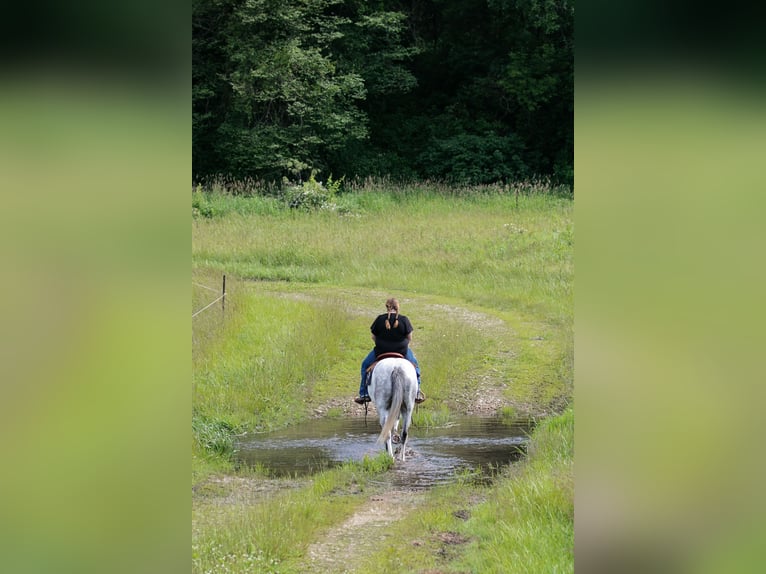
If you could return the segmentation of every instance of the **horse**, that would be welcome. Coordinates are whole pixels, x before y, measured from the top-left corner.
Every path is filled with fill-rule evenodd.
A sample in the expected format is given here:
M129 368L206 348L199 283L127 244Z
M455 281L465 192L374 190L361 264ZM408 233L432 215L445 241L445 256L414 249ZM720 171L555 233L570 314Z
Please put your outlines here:
M369 393L375 405L382 430L376 442L378 444L385 444L386 451L395 460L392 444L392 432L397 430L400 417L402 421L400 460L404 463L408 431L410 426L418 388L416 371L412 363L405 358L385 358L377 363L372 372Z

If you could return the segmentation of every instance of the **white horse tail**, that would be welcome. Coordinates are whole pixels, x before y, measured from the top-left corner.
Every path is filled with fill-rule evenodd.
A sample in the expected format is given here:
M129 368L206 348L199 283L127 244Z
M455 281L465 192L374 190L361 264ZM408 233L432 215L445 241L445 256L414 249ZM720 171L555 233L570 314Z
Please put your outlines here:
M391 404L385 424L377 441L377 445L385 443L400 416L401 408L403 400L403 388L406 377L404 371L398 366L393 369L390 377L392 394L391 397Z

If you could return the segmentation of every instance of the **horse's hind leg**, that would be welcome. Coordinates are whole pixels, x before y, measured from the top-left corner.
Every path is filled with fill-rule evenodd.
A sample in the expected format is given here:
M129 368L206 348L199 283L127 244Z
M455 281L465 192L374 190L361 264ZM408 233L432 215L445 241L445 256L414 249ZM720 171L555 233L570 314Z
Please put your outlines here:
M407 441L408 437L408 433L411 420L411 413L408 413L404 418L402 428L400 443L400 459L403 463L405 461Z
M392 443L392 438L390 432L385 443L385 448L387 452L392 459L395 459L394 454Z

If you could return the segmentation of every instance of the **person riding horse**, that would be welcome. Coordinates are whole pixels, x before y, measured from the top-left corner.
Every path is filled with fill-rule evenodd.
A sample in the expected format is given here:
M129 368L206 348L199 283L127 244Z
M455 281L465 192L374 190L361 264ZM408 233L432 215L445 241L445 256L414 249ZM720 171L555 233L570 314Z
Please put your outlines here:
M389 298L385 304L387 312L376 317L371 326L371 337L375 344L374 348L364 359L361 366L361 378L359 394L354 400L357 404L364 404L370 400L367 388L367 370L381 354L394 352L402 355L414 365L417 376L418 389L416 402L421 404L425 399L424 394L420 391L421 375L418 362L409 346L412 339L413 326L407 316L399 314L399 301L394 298Z

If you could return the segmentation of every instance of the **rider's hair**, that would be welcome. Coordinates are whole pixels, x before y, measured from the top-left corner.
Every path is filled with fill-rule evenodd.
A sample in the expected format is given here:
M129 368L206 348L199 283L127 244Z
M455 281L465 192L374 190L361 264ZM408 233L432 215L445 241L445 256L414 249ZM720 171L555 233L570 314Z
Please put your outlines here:
M393 311L395 315L394 329L398 327L399 303L397 299L393 298L389 298L386 302L386 307L388 311L387 320L386 318L385 325L387 330L391 330L390 318Z

